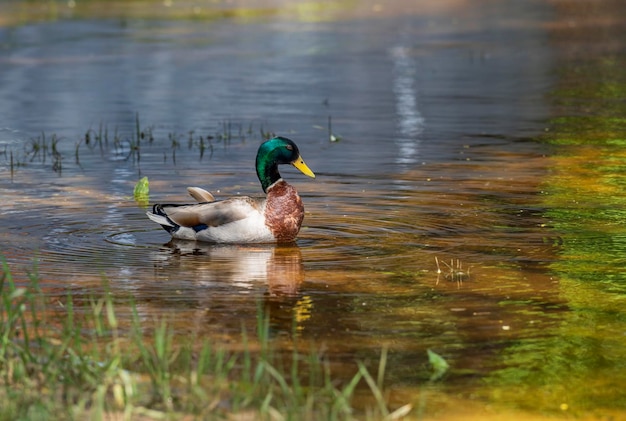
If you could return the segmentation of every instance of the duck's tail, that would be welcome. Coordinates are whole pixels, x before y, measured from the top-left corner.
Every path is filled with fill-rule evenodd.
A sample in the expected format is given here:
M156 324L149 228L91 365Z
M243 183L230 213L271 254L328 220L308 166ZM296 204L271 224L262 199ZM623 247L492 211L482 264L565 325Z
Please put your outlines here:
M176 224L169 218L168 219L167 215L160 204L155 204L153 207L152 212L146 212L146 214L150 220L151 220L162 226L164 229L170 233L177 230L180 227Z

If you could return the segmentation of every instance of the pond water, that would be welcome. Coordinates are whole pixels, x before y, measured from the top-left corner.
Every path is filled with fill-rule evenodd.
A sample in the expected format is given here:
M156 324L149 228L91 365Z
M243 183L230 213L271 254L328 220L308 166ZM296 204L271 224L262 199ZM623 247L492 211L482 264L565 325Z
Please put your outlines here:
M427 348L441 354L452 366L445 380L430 389L426 417L484 416L624 416L620 393L626 383L623 361L626 326L620 295L596 286L597 298L584 304L600 314L606 336L592 339L596 354L572 327L586 317L572 293L590 287L567 278L568 240L579 238L561 226L547 203L556 171L566 172L572 162L559 159L562 148L541 140L556 118L571 113L572 103L558 102L560 87L587 83L564 72L582 49L600 60L606 50L594 51L606 38L584 39L578 31L613 27L612 13L624 7L605 1L590 15L566 2L477 2L448 1L416 8L400 3L339 2L336 6L296 3L264 8L243 16L172 18L165 12L104 10L92 5L65 9L54 19L15 24L9 17L0 30L0 190L3 201L0 217L0 250L19 281L36 261L43 288L51 294L87 295L103 289L103 276L120 307L133 299L142 318L167 315L182 335L192 332L224 341L237 341L243 325L254 331L259 302L269 309L274 339L288 348L295 328L301 342L323 347L337 365L353 371L355 360L376 361L382 347L389 347L388 380L398 403L411 401L428 380ZM145 208L132 199L133 187L143 175L150 179L150 202L187 202L186 186L199 185L215 193L217 198L262 192L252 166L262 131L292 137L317 178L313 181L286 167L281 173L303 196L307 216L296 244L287 246L223 246L169 241L169 235L145 217ZM618 257L584 271L621 271ZM613 57L625 48L612 37ZM617 305L604 307L608 294Z

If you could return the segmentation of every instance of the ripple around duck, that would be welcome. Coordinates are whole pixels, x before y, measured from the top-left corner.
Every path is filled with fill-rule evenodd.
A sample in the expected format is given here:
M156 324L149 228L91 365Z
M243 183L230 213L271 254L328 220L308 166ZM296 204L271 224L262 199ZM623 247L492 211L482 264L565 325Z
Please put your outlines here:
M12 267L26 267L33 266L35 261L45 264L45 272L39 273L44 281L77 281L81 278L101 278L103 274L110 273L112 268L130 265L139 266L145 259L145 251L141 251L141 242L136 240L137 230L129 230L125 224L131 225L139 218L136 208L121 205L105 205L94 201L87 206L60 203L56 205L45 204L48 200L24 208L16 207L11 210L11 218L15 223L13 236L9 228L10 241L3 245L2 254L7 257ZM111 212L112 207L118 216L112 222L106 220L107 212Z

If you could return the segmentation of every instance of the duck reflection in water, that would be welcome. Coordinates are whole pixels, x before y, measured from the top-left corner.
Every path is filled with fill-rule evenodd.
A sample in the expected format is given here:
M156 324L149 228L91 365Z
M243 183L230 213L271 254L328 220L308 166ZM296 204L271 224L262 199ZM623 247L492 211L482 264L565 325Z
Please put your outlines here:
M299 287L304 279L304 270L300 249L295 245L213 245L196 242L173 240L165 245L170 251L169 255L160 254L160 259L158 271L167 276L172 276L170 270L174 269L178 275L192 275L198 284L219 284L223 286L233 285L245 290L251 289L266 284L270 295L279 295L294 296L298 294Z
M284 245L265 244L261 245L219 245L179 240L173 240L163 246L155 258L155 273L157 280L176 288L179 304L180 300L187 301L187 305L209 308L208 316L217 316L221 323L232 324L226 319L231 315L237 317L232 322L240 323L243 314L257 315L259 301L263 305L265 312L269 314L272 330L293 331L295 321L298 329L302 329L301 323L310 317L311 301L302 295L300 289L305 276L300 247L294 244Z

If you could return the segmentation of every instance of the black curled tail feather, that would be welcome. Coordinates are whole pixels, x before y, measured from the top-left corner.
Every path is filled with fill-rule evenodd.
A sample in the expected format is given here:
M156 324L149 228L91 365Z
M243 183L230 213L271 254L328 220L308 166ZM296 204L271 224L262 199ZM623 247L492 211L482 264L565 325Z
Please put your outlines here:
M166 219L167 224L160 223L161 227L169 233L172 234L180 229L180 225L175 222L169 218L166 212L163 208L164 205L158 204L154 204L152 210L152 214L160 216Z
M167 218L167 214L165 213L161 204L154 204L152 208L152 212L153 214L163 216ZM169 221L169 218L168 219Z

